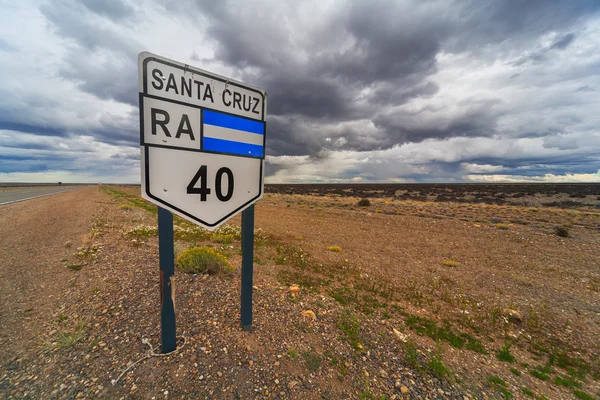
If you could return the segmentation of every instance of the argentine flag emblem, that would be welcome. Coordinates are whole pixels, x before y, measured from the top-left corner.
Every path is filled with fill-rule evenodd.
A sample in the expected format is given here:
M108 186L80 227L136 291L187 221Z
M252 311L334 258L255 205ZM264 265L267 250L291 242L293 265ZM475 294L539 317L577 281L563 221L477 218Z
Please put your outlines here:
M264 151L265 123L261 121L257 121L210 110L203 110L203 128L202 149L206 151L257 158L264 158Z

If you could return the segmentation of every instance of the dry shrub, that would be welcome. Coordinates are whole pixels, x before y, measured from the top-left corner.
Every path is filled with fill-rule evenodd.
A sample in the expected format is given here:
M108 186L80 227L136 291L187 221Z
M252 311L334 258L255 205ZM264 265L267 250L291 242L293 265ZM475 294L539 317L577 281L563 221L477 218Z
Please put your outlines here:
M183 272L193 274L207 274L211 275L222 274L228 275L234 272L235 268L229 262L227 257L215 251L214 249L206 247L196 247L183 251L177 258L177 267Z

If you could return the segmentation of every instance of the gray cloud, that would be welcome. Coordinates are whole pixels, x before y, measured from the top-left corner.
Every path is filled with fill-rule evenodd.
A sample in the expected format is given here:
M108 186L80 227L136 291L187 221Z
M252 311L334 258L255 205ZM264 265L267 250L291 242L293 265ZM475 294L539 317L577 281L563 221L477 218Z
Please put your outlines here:
M596 111L600 103L594 84L600 64L597 41L592 38L598 23L600 4L597 0L505 0L439 0L398 2L357 0L336 3L184 0L176 2L157 0L143 4L127 0L55 0L38 8L52 39L41 45L36 58L24 58L21 45L14 37L0 38L0 52L10 53L0 61L0 69L14 73L20 65L11 63L12 57L40 67L33 73L55 83L54 93L23 92L7 85L0 95L0 130L69 139L91 135L97 143L135 149L138 139L137 52L149 50L265 88L269 94L267 150L268 156L308 156L309 161L326 165L339 154L390 152L404 146L416 154L426 151L432 140L444 143L465 138L454 159L440 161L434 157L400 168L398 159L378 159L378 164L363 160L339 172L343 178L361 175L366 179L403 178L422 180L425 173L451 180L463 173L462 162L497 164L510 173L524 169L533 174L542 170L534 165L552 165L551 171L589 171L599 165L597 160L581 154L600 123ZM507 152L497 158L467 154L479 139L498 139L538 140L535 147L525 148L520 162L506 162ZM268 163L267 174L281 174L290 166ZM109 159L136 162L137 154L112 154ZM14 150L26 144L4 144ZM185 26L185 37L179 36L179 27ZM30 143L28 149L44 150ZM578 158L586 167L576 166Z
M588 85L583 85L585 86L581 86L576 89L575 92L595 92L596 90Z
M91 11L97 14L108 17L114 20L121 20L132 16L134 11L132 7L125 3L119 0L81 0L85 7Z

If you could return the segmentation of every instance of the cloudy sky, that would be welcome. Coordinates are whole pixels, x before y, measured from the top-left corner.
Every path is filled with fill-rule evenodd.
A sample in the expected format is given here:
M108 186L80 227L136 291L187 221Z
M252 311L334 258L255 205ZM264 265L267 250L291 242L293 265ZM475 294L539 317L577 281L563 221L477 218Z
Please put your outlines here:
M317 1L67 0L48 1L0 0L0 182L15 181L139 182L139 131L137 83L137 54L145 50L264 88L268 92L267 182L331 182L600 181L600 0L511 0Z

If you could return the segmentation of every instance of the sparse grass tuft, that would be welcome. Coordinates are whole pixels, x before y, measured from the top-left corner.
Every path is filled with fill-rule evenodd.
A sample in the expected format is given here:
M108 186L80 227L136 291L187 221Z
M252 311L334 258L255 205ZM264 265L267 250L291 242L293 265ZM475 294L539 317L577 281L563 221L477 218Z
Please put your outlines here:
M435 375L439 377L449 376L451 375L451 371L448 367L443 364L442 358L442 354L441 345L438 343L435 354L431 358L427 365L428 369Z
M335 246L336 245L332 246L329 246L328 249L329 251L336 252L341 252L342 250L343 249L339 246Z
M288 351L288 355L293 359L296 359L298 357L298 353L295 349L291 349Z
M317 372L320 368L322 359L320 355L313 350L307 352L303 352L302 355L306 364L307 367L310 372Z
M496 354L497 359L501 361L510 362L508 363L513 363L515 362L515 358L514 357L510 352L511 344L507 342Z
M507 389L507 385L506 382L499 377L494 375L490 375L489 377L488 375L488 383L493 387L501 394L503 398L507 399L511 399L513 396L512 392L511 392Z
M565 377L557 376L553 379L553 383L559 386L567 387L568 388L573 390L581 387L581 384L578 382L572 377Z
M68 268L74 271L78 271L82 269L83 267L83 265L81 264L68 264L67 267Z
M522 387L521 390L526 396L530 397L534 397L535 395L531 390L525 387Z
M513 367L509 368L511 372L512 373L516 376L521 376L521 371L515 368L511 368Z
M412 341L408 340L404 345L405 358L408 364L414 368L420 367L419 366L418 355L418 351L416 346Z
M584 400L594 400L594 397L580 390L573 390L574 395L579 399Z
M341 311L337 326L344 334L346 339L351 345L355 350L362 350L363 347L358 340L358 336L360 327L360 323L357 317L352 308L346 308Z
M59 348L63 349L71 347L81 340L84 336L85 330L87 326L86 322L82 321L77 324L72 330L63 330L58 332L55 336L54 345Z
M227 275L232 273L236 269L228 261L225 256L215 251L214 249L205 247L197 247L183 251L177 258L176 262L179 269L183 272L193 274L208 274L212 275L219 274L223 274Z
M550 376L547 374L537 369L532 369L531 371L530 369L530 374L535 377L541 380L546 381L550 380Z
M506 382L499 377L495 375L490 375L487 380L490 384L494 384L499 385L505 387L507 386Z

